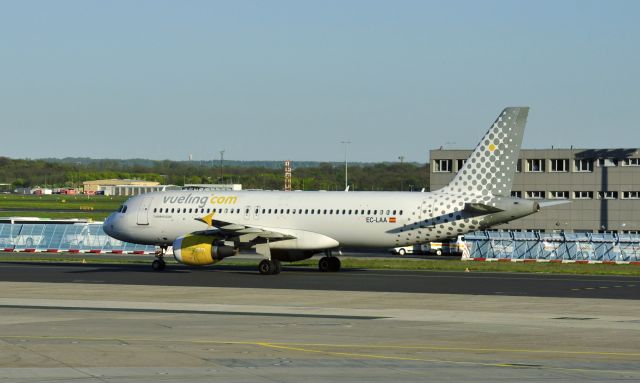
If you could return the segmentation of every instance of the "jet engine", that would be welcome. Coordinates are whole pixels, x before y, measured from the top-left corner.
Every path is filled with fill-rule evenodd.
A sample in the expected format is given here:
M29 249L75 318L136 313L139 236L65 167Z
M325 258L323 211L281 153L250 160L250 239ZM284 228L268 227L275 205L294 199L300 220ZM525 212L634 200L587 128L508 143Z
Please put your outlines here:
M218 240L217 238L205 235L189 234L175 239L173 246L174 257L178 262L189 265L211 265L227 257L233 256L238 253L238 249L220 244L217 244Z

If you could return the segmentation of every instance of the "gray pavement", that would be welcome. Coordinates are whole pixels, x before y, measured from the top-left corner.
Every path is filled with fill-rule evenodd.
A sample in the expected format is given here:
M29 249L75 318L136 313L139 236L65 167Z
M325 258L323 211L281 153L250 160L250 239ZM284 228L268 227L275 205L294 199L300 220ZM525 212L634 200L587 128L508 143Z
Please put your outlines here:
M313 382L532 381L640 381L640 352L637 335L640 331L640 306L636 301L580 298L517 297L413 293L322 291L305 290L64 283L0 282L0 382L48 382L59 381L90 382L186 382L214 381L235 382Z
M153 272L147 264L86 264L18 262L0 262L0 281L33 282L124 284L168 286L182 286L254 288L268 290L279 289L341 291L397 292L527 296L622 299L640 299L640 276L596 276L545 274L473 272L441 272L394 270L345 269L337 273L321 273L317 268L285 265L281 274L265 276L259 275L256 269L257 262L249 266L215 265L211 267L190 267L182 265L170 265L162 272Z

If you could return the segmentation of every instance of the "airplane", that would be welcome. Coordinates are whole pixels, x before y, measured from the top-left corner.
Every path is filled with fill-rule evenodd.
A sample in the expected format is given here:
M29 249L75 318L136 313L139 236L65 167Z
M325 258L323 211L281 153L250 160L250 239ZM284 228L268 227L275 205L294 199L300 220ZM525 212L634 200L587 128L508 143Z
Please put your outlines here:
M533 200L511 197L510 193L529 109L525 107L507 107L501 112L463 166L447 186L432 192L419 192L279 191L199 191L188 190L155 192L132 197L104 221L103 228L108 235L122 241L159 246L152 266L153 270L163 270L165 266L164 256L169 245L173 246L174 259L186 265L210 265L244 251L254 251L265 258L258 263L259 274L279 274L282 262L296 262L324 253L318 264L319 271L340 271L341 263L335 252L347 248L360 247L385 249L443 240L511 221L537 212L543 207L559 203L555 201Z

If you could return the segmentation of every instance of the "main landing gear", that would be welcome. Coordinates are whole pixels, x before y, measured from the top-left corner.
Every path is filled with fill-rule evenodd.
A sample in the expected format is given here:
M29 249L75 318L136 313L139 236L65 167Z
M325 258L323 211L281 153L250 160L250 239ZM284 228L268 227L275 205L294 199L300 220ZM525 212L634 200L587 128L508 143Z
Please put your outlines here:
M264 259L259 263L258 268L260 274L265 275L270 275L279 274L282 269L281 262L277 260L271 259Z
M165 261L164 260L164 256L166 252L168 246L166 245L161 245L159 250L157 250L155 254L156 258L152 263L152 269L155 271L161 271L165 269L166 265Z
M320 259L318 265L319 271L324 272L338 272L341 268L341 263L340 259L332 255L331 251L327 251L325 256Z

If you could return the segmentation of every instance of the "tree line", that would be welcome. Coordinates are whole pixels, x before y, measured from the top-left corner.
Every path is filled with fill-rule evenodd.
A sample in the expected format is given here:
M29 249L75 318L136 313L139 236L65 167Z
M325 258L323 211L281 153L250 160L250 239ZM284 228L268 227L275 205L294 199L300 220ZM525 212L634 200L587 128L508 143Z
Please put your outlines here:
M244 163L237 161L226 163L175 161L92 159L14 159L0 156L0 183L11 184L12 187L78 187L85 181L100 179L139 179L167 184L182 185L192 183L241 183L245 189L282 190L284 185L284 172L282 162L276 161L252 162ZM348 169L348 179L351 190L395 191L429 189L429 164L403 163L352 163ZM344 190L344 163L304 162L299 166L292 161L292 190Z

